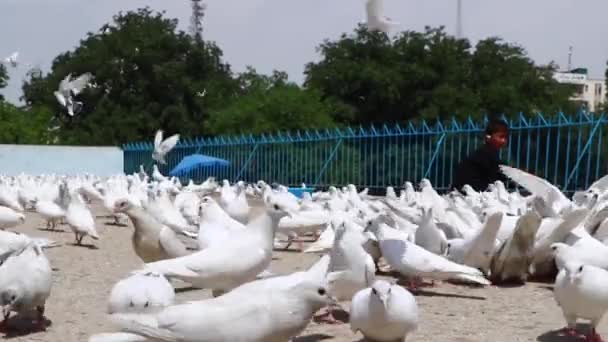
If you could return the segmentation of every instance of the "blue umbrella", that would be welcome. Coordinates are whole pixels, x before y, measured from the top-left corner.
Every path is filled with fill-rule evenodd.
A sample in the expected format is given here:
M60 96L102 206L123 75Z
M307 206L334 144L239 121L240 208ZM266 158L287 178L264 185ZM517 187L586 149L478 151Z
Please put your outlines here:
M185 174L197 168L202 167L208 167L217 166L226 167L230 165L230 162L226 160L210 156L203 155L199 154L195 154L184 157L177 166L170 171L169 176L180 176Z

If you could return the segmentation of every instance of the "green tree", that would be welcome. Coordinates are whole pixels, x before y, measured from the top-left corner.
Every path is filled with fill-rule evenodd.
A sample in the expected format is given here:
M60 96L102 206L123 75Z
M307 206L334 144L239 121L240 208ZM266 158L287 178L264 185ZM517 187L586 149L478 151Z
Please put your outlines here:
M318 62L306 65L306 86L321 89L324 96L338 99L354 109L354 124L366 124L374 122L402 122L419 117L432 118L451 115L464 115L477 108L478 101L466 82L470 74L470 46L467 40L459 40L446 34L442 28L426 28L424 32L406 31L392 41L383 32L369 31L361 24L354 35L344 35L337 41L325 41L319 48L323 58Z
M6 87L8 82L8 73L6 67L3 65L5 64L0 63L0 89L2 89ZM0 94L0 102L4 100L4 98L2 94Z
M275 71L271 76L259 75L251 67L245 72L239 75L238 80L240 87L240 96L224 108L212 112L208 121L209 132L215 134L266 133L279 131L292 131L300 129L325 128L333 126L332 116L338 116L341 107L328 100L322 100L321 95L317 90L300 88L297 84L288 81L286 73Z
M490 114L513 114L521 112L528 113L540 111L551 113L561 110L571 111L575 108L570 104L569 98L573 90L570 86L560 84L551 77L557 68L553 63L546 66L536 66L522 47L501 41L501 39L493 37L480 41L477 45L472 57L470 85L475 91L480 101L480 112Z
M367 124L375 122L405 122L415 118L436 119L445 119L452 116L463 117L472 115L544 111L567 107L571 89L557 83L551 76L554 66L536 66L522 48L492 38L481 41L472 52L469 40L457 39L447 34L443 28L427 28L422 32L405 31L391 41L384 33L368 31L361 25L352 35L344 35L337 41L326 40L319 48L322 57L320 61L306 65L306 87L320 89L324 98L336 99L353 109L354 115L351 124Z
M23 110L7 102L0 102L0 143L5 144L49 144L53 143L54 133L52 129L49 129L49 123L52 117L51 111L43 107L37 108L31 108L28 110Z
M204 135L204 123L210 111L225 104L236 93L238 84L232 77L229 66L221 61L222 52L215 44L196 39L177 29L177 20L164 18L162 13L157 13L145 8L113 16L113 23L105 25L96 33L88 33L75 50L64 53L55 58L50 73L42 77L30 77L23 87L25 101L29 106L46 105L57 113L58 132L61 143L90 145L95 144L118 144L135 140L151 140L156 129L162 128L168 133L179 132L186 136ZM77 96L84 104L82 112L72 118L68 117L58 103L53 94L61 80L69 73L75 76L90 71L94 76L96 87L89 88Z

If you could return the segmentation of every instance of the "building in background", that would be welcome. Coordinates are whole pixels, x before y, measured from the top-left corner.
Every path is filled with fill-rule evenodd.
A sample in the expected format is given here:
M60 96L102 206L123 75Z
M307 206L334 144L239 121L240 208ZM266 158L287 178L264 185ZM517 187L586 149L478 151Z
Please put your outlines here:
M579 68L564 72L556 72L553 77L558 83L569 84L575 86L576 91L571 100L579 105L583 106L590 112L595 112L606 99L607 93L606 85L604 79L595 79L589 78L587 69L583 68Z

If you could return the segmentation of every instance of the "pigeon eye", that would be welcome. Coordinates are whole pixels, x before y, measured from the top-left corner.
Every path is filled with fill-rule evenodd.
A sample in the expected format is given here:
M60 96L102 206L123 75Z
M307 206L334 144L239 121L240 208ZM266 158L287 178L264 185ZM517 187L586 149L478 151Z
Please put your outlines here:
M377 292L373 287L372 289L372 293L376 295L377 293Z
M326 290L323 288L319 288L317 292L318 292L319 295L324 296L326 294Z
M149 302L146 302L144 306L146 309L149 305Z
M278 205L276 204L274 204L274 208L275 210L279 210L280 209Z
M583 271L583 267L585 266L581 265L578 270L580 272L582 272Z

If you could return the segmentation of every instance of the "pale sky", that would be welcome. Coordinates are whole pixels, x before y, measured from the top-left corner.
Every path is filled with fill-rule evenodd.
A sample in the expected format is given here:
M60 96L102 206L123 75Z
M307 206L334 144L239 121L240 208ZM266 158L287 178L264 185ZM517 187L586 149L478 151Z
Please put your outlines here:
M207 8L204 24L204 37L217 43L224 52L224 58L236 72L244 70L247 65L255 67L259 72L268 73L275 69L287 71L293 81L302 82L304 64L318 58L315 48L326 38L336 39L344 32L352 32L358 22L365 19L364 0L206 0ZM608 0L463 0L464 35L473 42L489 36L499 36L508 41L521 44L534 60L544 64L554 59L563 69L567 66L568 46L574 46L573 66L588 67L591 77L603 77L608 56L608 27L605 23ZM88 31L96 31L117 12L147 6L155 10L166 10L168 17L179 18L181 29L188 29L190 13L190 0L0 0L0 55L3 59L14 51L20 51L20 60L40 66L46 73L57 54L74 48ZM427 25L435 27L443 24L450 33L455 33L456 11L456 0L385 0L385 14L400 23L403 30L421 30ZM11 79L8 87L2 91L7 99L16 102L21 93L21 83L27 68L22 67L15 70L9 67Z

